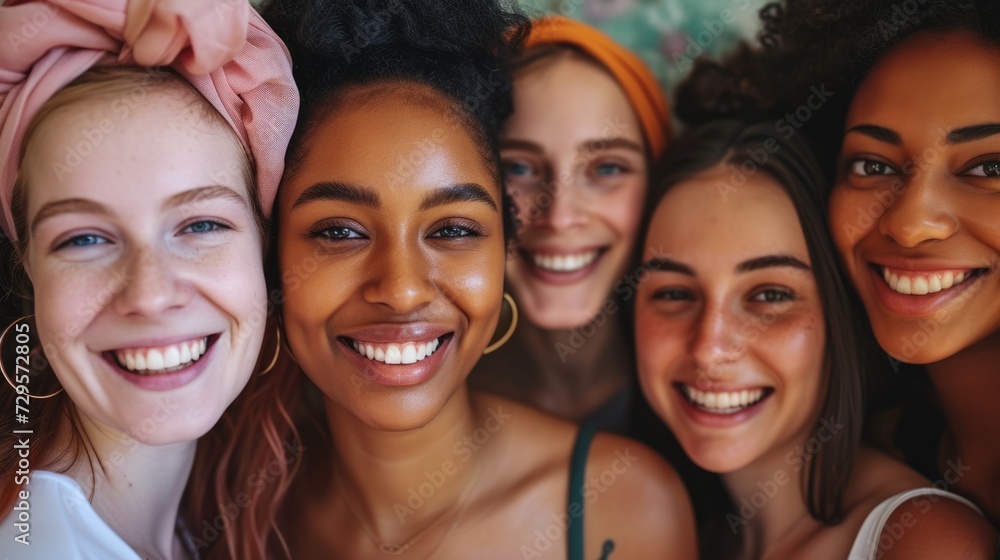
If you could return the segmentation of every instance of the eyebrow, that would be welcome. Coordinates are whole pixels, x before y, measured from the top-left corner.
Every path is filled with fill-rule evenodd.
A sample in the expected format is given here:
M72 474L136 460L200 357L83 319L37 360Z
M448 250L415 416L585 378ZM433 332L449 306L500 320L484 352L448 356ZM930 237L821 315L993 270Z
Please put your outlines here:
M35 215L31 223L30 230L33 234L37 229L38 224L59 214L74 213L83 213L110 216L114 214L104 205L92 200L80 198L74 198L50 202L44 205ZM249 206L248 200L231 188L219 185L212 185L187 190L172 196L164 202L163 208L174 208L186 204L214 198L226 198L236 201L245 206Z
M516 139L500 139L500 149L515 149L538 153L544 153L543 148L538 144L532 141Z
M353 204L371 207L377 209L382 205L377 193L371 188L339 182L321 182L308 187L298 196L293 205L293 209L301 205L320 200L341 201Z
M845 134L855 132L863 134L880 141L897 146L901 146L901 140L898 133L890 129L880 126L863 124L852 127L847 130Z
M496 212L498 212L498 207L495 201L485 188L477 184L471 183L453 185L438 189L426 197L421 204L419 209L424 210L443 205L460 202L482 202L489 206Z
M810 271L811 267L795 257L787 255L769 255L752 259L739 263L736 268L737 272L744 273L767 268L787 266ZM692 276L696 276L694 270L686 265L667 258L653 258L646 261L643 266L651 271L664 272L674 272Z
M617 138L589 140L581 144L580 152L595 152L612 149L624 149L639 152L637 153L644 154L645 150L643 146L631 140L625 138L617 137Z
M208 186L195 188L172 195L163 205L164 208L174 208L182 205L214 198L226 198L237 202L244 206L249 207L249 201L244 197L230 187L219 185Z
M83 213L109 216L112 214L107 207L97 202L91 200L79 198L74 198L50 202L42 206L31 221L30 231L34 234L39 224L44 221L57 215L67 213Z
M995 135L1000 134L1000 124L996 123L986 123L982 124L968 126L956 129L948 133L945 140L949 144L956 144L978 140Z
M786 255L769 255L748 260L741 263L736 268L738 272L744 273L767 268L778 267L790 267L810 271L811 267L794 256Z

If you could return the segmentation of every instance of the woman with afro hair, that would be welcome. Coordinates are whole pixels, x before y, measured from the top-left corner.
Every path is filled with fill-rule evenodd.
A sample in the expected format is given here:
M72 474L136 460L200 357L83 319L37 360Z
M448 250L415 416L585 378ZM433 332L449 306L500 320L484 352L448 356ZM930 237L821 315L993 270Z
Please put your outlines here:
M694 530L686 491L669 464L636 442L583 429L506 400L467 389L466 378L491 341L514 327L502 320L504 263L514 231L513 208L502 187L497 144L498 126L511 109L508 62L527 33L528 19L495 1L369 1L276 0L265 7L264 16L289 47L302 104L275 210L276 259L283 296L279 313L285 349L274 374L304 387L306 404L297 416L302 445L292 458L298 471L280 511L269 511L282 530L269 538L270 558L662 558L695 556ZM217 479L233 481L224 491L237 499L245 484L267 487L267 481L228 472ZM252 429L228 444L255 445ZM281 433L278 441L295 440L296 434Z

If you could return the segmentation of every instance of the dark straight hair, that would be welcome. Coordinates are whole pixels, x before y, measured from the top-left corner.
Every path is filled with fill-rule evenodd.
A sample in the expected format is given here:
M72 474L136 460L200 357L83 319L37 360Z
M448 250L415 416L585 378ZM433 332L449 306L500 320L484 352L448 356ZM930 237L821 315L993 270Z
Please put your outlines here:
M689 130L674 142L653 169L641 232L644 240L657 205L673 186L687 181L717 166L728 164L734 168L733 179L765 172L782 186L794 205L807 245L823 308L826 330L824 366L828 382L813 432L817 432L827 423L837 426L835 435L814 453L807 452L801 482L810 515L825 524L836 524L843 519L844 508L843 499L860 443L864 408L863 389L869 347L865 342L856 299L848 289L838 263L838 255L826 228L826 180L804 137L779 134L772 121L747 121L735 119L719 119ZM740 188L734 183L716 185L722 195L727 188ZM644 241L636 246L642 252Z

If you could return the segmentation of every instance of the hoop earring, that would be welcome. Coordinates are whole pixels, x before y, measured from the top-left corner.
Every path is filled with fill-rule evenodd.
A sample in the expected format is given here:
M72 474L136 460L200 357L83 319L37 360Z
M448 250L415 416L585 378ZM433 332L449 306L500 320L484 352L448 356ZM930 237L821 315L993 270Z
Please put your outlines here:
M269 373L274 367L280 354L281 348L281 329L278 327L276 327L276 345L274 354L270 362L266 368L256 375L257 377L261 377Z
M0 359L0 371L6 381L18 394L22 394L30 398L41 399L46 399L51 398L63 392L63 388L49 395L33 395L27 392L21 393L11 379L5 367L2 359ZM4 342L10 330L17 324L23 320L33 317L33 313L32 315L27 315L19 318L6 327L6 328L0 336L0 351L2 351Z
M514 332L518 322L518 309L514 300L510 294L504 291L503 297L508 303L510 305L512 314L511 323L504 335L496 342L490 345L484 350L483 354L486 355L491 353L498 349L502 346L510 339Z

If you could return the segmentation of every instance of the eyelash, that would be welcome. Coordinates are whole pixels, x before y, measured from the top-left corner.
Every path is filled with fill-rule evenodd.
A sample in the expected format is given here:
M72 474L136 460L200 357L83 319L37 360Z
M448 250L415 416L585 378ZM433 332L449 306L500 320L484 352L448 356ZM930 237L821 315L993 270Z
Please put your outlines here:
M344 241L348 241L360 239L369 239L366 235L359 232L356 226L337 224L323 224L312 230L308 233L308 237L313 238L318 238L333 242ZM485 234L481 227L471 222L462 220L452 222L443 224L432 232L429 237L443 239L456 239L476 237L480 237ZM326 234L332 230L347 230L349 237L337 237ZM462 231L459 235L443 235L442 232L450 228L456 228ZM349 235L354 233L354 237Z
M883 161L871 158L857 158L848 162L848 173L861 177L869 178L869 177L893 175L898 173L894 167ZM882 165L890 173L879 173L869 174L864 172L864 165L868 163ZM861 167L859 169L858 167L860 163Z
M181 228L180 233L194 235L201 235L218 232L224 230L229 230L233 229L231 225L223 221L212 219L200 219L193 221ZM93 233L87 233L72 236L54 247L54 251L70 248L81 248L112 243L106 237ZM210 230L202 232L188 231L197 224L209 224L213 227ZM99 240L98 242L77 244L76 242L85 239Z
M783 303L797 299L795 294L790 290L782 288L766 288L756 293L751 299L751 301L755 301L761 303ZM757 298L766 294L775 294L780 296L780 299L769 301L767 297L762 300Z
M198 219L191 222L181 229L181 233L186 233L198 235L217 232L221 230L229 230L233 229L232 225L221 220L209 219ZM209 224L213 227L209 231L201 232L187 231L199 224Z

